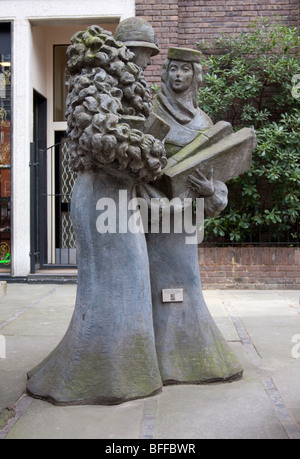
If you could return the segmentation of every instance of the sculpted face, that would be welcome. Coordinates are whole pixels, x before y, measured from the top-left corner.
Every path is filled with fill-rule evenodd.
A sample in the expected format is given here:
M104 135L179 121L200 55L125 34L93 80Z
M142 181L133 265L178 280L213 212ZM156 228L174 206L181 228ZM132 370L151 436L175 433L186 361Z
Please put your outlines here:
M145 47L133 46L135 47L129 47L130 49L134 54L133 62L144 70L145 70L147 66L151 64L151 60L150 59L153 53L153 49Z
M168 72L170 85L174 92L180 93L185 91L191 86L194 74L193 68L192 64L188 62L172 60L170 63Z

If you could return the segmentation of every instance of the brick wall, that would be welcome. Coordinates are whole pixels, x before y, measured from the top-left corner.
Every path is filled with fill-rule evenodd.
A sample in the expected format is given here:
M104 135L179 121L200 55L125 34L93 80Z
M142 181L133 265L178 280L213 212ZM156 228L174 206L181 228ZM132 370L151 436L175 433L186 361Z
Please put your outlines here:
M216 247L210 248L199 246L199 264L203 288L209 289L222 288L247 288L256 289L261 288L300 289L300 248L254 247Z
M166 58L168 47L177 47L179 44L178 40L179 28L179 0L136 0L136 16L140 16L150 22L154 29L158 37L160 54L152 59L152 64L145 73L148 82L151 84L152 82L160 84L161 68L162 64Z
M203 38L210 41L224 33L234 34L246 30L248 22L258 16L268 16L277 22L300 27L300 5L299 0L209 0L136 0L136 15L146 18L153 26L158 36L161 53L153 59L153 64L146 72L146 76L149 83L160 84L161 66L166 57L168 47L177 46L195 48L195 44ZM281 16L280 20L276 15Z
M266 16L277 22L289 25L299 26L299 0L228 0L224 1L216 0L207 1L193 0L181 0L179 3L179 45L185 47L194 47L195 43L203 38L209 41L217 37L222 33L234 34L239 33L247 28L247 24L258 16ZM280 20L276 15L281 16Z

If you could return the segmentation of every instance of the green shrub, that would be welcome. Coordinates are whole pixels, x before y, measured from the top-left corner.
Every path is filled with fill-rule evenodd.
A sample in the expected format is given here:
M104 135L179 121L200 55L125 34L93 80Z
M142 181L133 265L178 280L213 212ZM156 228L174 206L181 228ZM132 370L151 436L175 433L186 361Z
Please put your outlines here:
M285 242L288 234L291 243L300 238L296 233L300 207L300 94L298 95L300 75L299 32L296 28L270 24L268 19L260 19L249 24L248 32L234 37L221 37L213 45L218 54L204 56L203 61L204 71L203 84L198 94L200 107L213 118L214 122L225 120L230 121L235 130L245 126L255 128L258 144L253 154L252 167L248 172L228 183L229 193L229 206L219 217L207 219L205 223L206 239L215 242L250 242L267 241L271 233L272 240ZM208 53L205 42L200 42L199 46L204 53Z

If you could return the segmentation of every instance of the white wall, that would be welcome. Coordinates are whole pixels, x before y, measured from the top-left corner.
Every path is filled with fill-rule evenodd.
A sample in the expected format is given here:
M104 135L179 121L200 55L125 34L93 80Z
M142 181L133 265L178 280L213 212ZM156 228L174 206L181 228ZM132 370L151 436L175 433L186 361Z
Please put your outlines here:
M29 191L30 187L29 172L30 145L33 133L32 125L33 117L33 88L48 98L48 145L51 145L54 131L60 127L53 124L52 117L52 48L53 44L64 44L76 30L81 30L81 26L96 23L109 23L124 19L135 15L135 0L14 0L0 0L0 21L12 20L12 55L13 73L12 77L13 99L13 134L12 157L12 276L28 276L30 268L30 208ZM61 131L65 125L61 124Z
M106 16L110 18L114 16L124 18L134 16L135 12L135 2L131 0L114 0L112 1L106 0L22 0L1 0L1 10L0 12L1 18L17 18L21 20L34 19L49 19L53 25L53 20L65 20L69 18L77 20L82 23L82 19L94 17L97 18Z
M33 88L46 98L47 96L47 79L47 54L46 50L47 42L47 33L45 33L45 27L31 27L32 38L31 36L32 43L31 58L30 57L31 69L31 83Z

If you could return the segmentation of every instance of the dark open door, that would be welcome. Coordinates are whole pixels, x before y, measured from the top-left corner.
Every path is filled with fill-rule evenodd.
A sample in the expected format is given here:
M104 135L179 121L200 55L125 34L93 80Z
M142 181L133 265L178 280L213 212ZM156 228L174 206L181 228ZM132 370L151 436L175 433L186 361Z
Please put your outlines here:
M41 198L41 174L44 174L45 179L45 171L42 171L39 162L39 152L45 150L47 145L47 100L41 95L38 92L34 91L33 100L33 142L31 145L31 160L30 164L31 168L31 273L34 273L36 268L40 267L42 254L46 252L46 242L43 237L43 233L45 230L44 226L46 219L46 209L43 205L43 201Z

